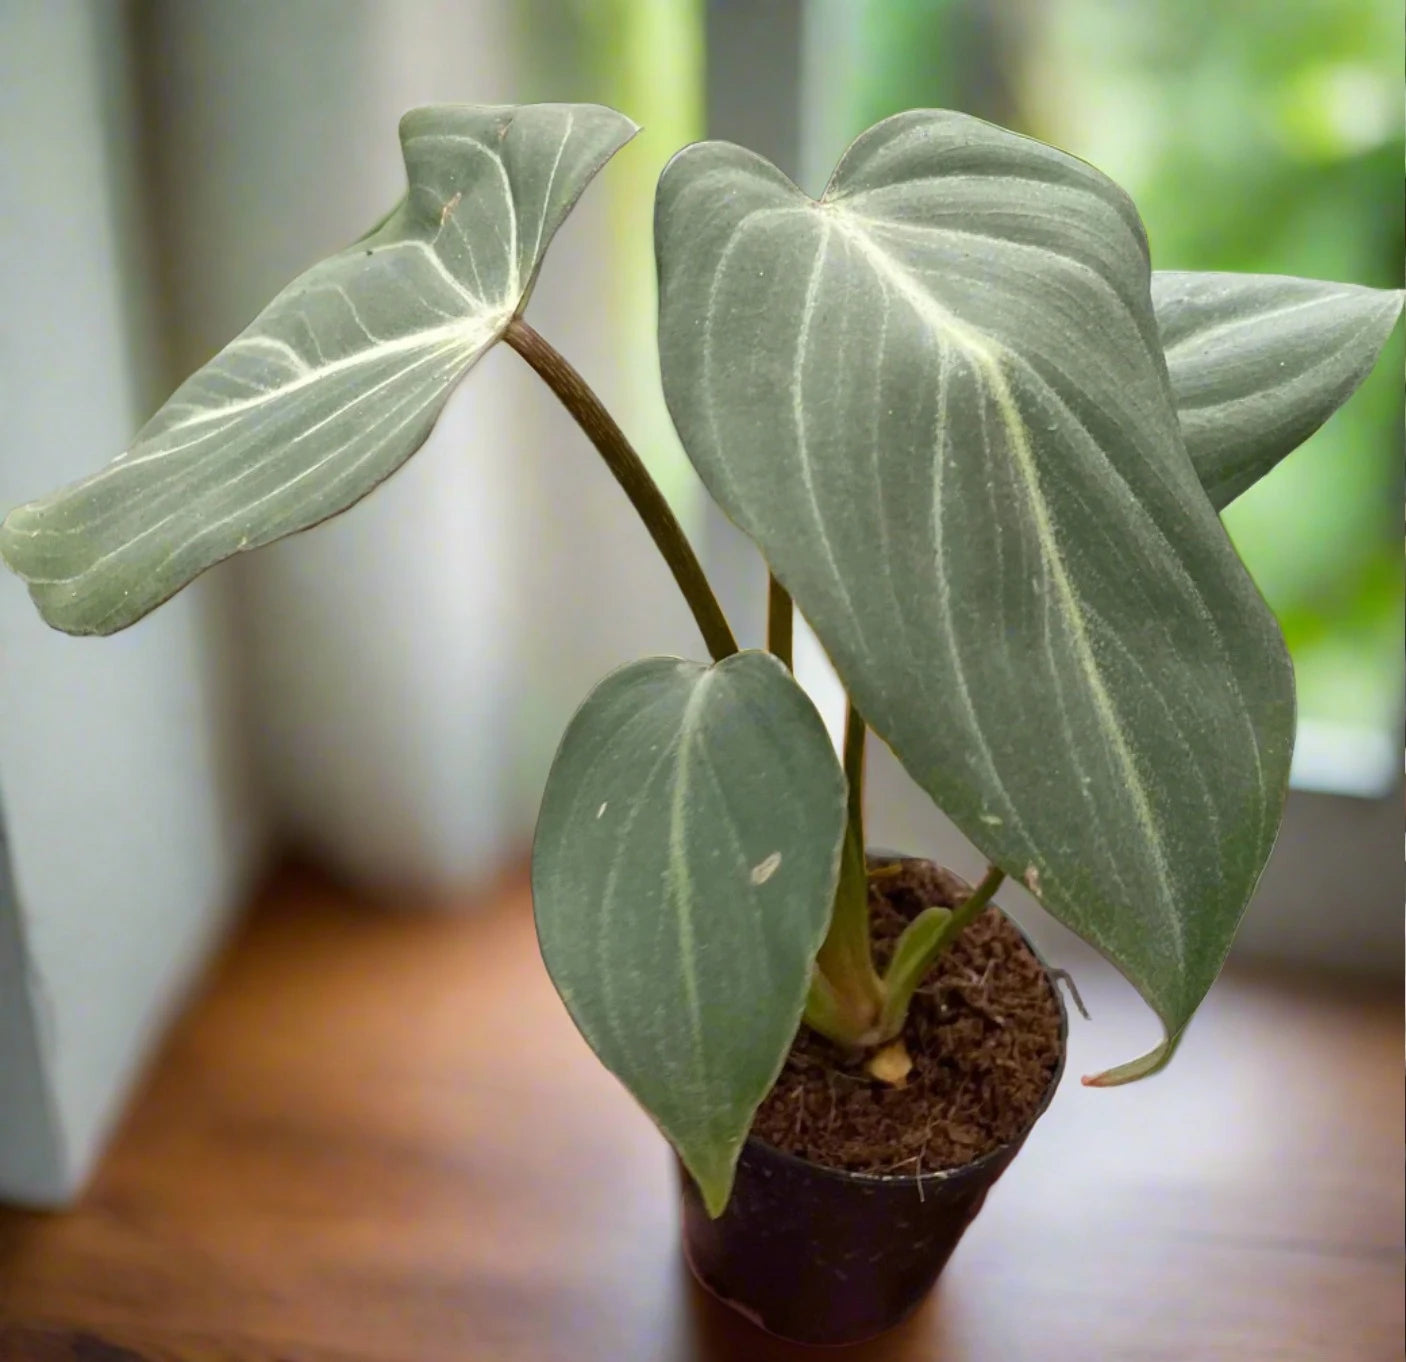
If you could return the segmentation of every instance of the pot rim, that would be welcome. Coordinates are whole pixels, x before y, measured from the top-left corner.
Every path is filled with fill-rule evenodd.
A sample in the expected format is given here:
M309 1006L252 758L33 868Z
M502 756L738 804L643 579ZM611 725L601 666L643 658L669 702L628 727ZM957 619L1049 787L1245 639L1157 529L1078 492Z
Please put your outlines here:
M1059 1012L1059 1056L1043 1097L1029 1119L1014 1136L976 1159L958 1166L919 1174L856 1172L819 1164L777 1147L750 1132L744 1143L757 1145L771 1157L817 1174L844 1182L883 1187L924 1189L942 1184L956 1177L978 1173L1020 1147L1036 1123L1049 1107L1062 1079L1066 1064L1069 1027L1067 1007L1057 979L1050 966L1019 923L992 900L991 904L1014 928L1041 966ZM971 886L963 877L927 857L873 848L866 855L885 864L918 861L946 870L970 890Z

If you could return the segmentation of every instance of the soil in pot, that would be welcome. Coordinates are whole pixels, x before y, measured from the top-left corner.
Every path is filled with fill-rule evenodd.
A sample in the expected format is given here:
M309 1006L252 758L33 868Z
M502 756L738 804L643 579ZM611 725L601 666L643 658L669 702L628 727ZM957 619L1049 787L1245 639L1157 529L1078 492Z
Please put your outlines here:
M904 1087L887 1086L866 1073L863 1062L803 1028L741 1154L732 1198L720 1219L709 1219L693 1181L684 1177L683 1249L695 1276L710 1292L766 1330L797 1342L834 1345L870 1338L899 1322L921 1301L1052 1095L1062 1069L1066 1019L1053 980L1020 932L998 909L988 908L944 953L915 998L904 1036L913 1063ZM958 878L926 861L871 856L870 902L877 960L882 968L906 922L931 904L954 907L970 892Z
M903 1039L914 1065L903 1088L883 1085L865 1072L863 1056L851 1056L807 1028L802 1028L778 1081L757 1114L752 1133L778 1149L826 1167L861 1173L924 1173L962 1166L1005 1144L1025 1130L1044 1101L1062 1049L1062 1014L1043 966L1019 932L1001 912L989 907L942 955L913 1000ZM918 859L872 867L869 894L876 961L881 971L905 925L928 905L955 907L968 893L961 881L945 869Z

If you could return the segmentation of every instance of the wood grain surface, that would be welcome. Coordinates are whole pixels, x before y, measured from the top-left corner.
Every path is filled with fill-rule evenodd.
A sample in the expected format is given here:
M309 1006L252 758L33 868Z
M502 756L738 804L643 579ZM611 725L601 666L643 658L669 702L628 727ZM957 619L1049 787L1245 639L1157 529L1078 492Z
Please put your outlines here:
M526 889L518 882L479 902L441 903L442 912L389 912L303 872L278 877L155 1063L87 1197L71 1214L0 1213L0 1357L12 1362L710 1362L818 1357L762 1338L692 1287L676 1250L677 1196L664 1144L577 1038L537 961ZM1383 1362L1403 1356L1402 1018L1399 986L1320 983L1235 970L1222 979L1168 1074L1124 1091L1082 1090L1073 1076L1133 1052L1151 1033L1138 1003L1106 967L1077 951L1070 960L1095 1021L1074 1021L1069 1078L918 1315L882 1341L840 1354L864 1362Z

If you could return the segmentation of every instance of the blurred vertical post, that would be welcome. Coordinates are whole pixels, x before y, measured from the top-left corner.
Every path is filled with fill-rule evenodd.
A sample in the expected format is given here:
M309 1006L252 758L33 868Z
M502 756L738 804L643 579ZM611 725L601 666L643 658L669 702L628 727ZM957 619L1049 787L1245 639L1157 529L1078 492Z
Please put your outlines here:
M453 398L428 444L387 484L345 516L237 563L257 748L279 826L313 855L364 881L473 885L525 850L546 765L571 709L605 670L641 652L695 649L687 612L629 509L588 446L513 353L490 352ZM549 252L528 315L574 360L623 421L686 520L696 493L664 412L654 355L650 223L653 178L668 152L697 131L699 41L693 0L534 5L509 0L257 0L236 6L213 0L148 0L150 125L167 306L181 374L223 344L289 278L375 221L404 187L396 120L416 104L588 100L617 105L647 127L592 186Z
M655 182L671 154L703 135L704 0L520 0L514 12L524 64L521 98L602 102L630 116L641 128L592 187L548 256L527 314L582 373L623 427L697 544L706 500L672 428L659 383L652 221ZM606 671L645 652L707 658L697 630L645 531L584 438L545 392L533 394L525 406L529 448L523 458L532 549L525 568L522 673L514 721L518 758L514 768L515 806L524 825L532 825L549 762L570 714Z
M346 516L235 563L253 704L250 735L280 831L302 849L355 878L378 883L472 884L494 874L527 836L502 803L513 753L508 734L516 681L522 547L512 431L527 383L510 357L493 354L479 366L449 406L429 442L394 478ZM152 221L162 247L166 309L179 379L226 342L292 277L375 222L405 190L397 121L408 108L434 102L499 103L516 99L519 67L507 0L260 0L235 6L215 0L152 0L145 8L148 131L154 165Z

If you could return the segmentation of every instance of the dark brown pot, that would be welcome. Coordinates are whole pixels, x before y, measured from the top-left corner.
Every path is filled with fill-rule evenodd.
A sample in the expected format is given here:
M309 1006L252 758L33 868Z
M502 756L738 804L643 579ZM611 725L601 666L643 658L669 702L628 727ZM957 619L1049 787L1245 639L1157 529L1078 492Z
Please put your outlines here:
M989 1191L1014 1158L1034 1124L1047 1107L1063 1073L1067 1017L1054 978L1049 979L1061 1013L1061 1056L1040 1106L1020 1136L962 1167L918 1176L856 1174L818 1166L750 1137L741 1154L733 1194L721 1218L710 1220L692 1179L683 1174L683 1250L694 1276L712 1294L768 1332L798 1343L837 1346L870 1338L904 1320L930 1290Z

